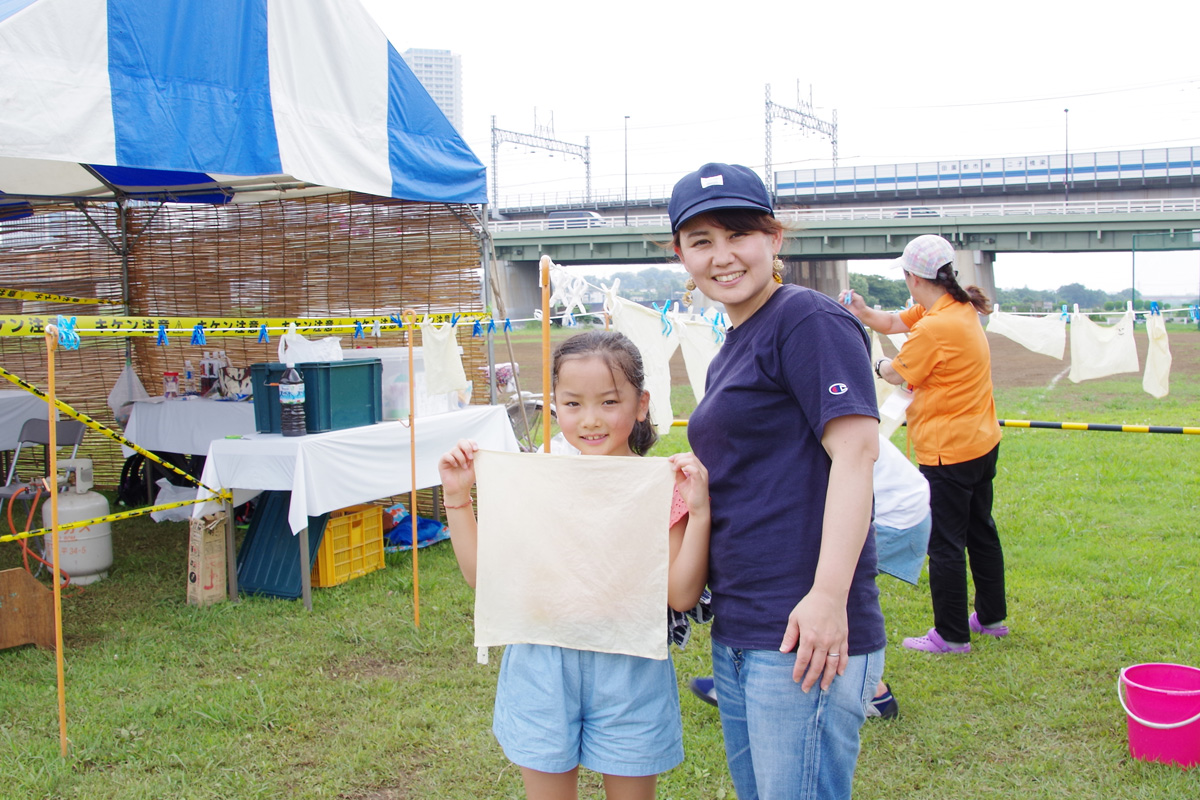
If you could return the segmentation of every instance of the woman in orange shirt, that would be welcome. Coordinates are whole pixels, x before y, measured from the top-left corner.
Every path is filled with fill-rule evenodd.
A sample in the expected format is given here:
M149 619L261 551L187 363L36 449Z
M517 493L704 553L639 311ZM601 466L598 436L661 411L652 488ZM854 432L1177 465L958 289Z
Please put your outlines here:
M920 470L929 482L933 522L928 551L934 626L923 636L904 639L905 648L934 653L969 653L971 632L999 637L1007 636L1003 550L991 512L1000 432L993 400L989 348L977 314L990 312L990 301L977 286L961 287L957 282L952 245L939 235L922 235L909 242L897 263L916 304L903 312L889 313L868 308L860 294L844 293L842 299L860 321L882 334L910 333L894 360L881 359L873 366L880 377L895 386L906 382L913 387L913 400L907 410L907 419ZM968 613L967 560L975 587L974 611Z

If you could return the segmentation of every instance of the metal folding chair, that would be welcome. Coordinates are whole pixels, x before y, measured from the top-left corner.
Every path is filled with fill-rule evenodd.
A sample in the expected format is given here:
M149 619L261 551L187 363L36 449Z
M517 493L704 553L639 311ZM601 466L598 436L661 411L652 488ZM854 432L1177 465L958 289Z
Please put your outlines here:
M49 422L43 419L29 419L23 423L4 485L0 489L0 511L6 502L29 489L25 496L28 517L28 507L36 491L33 487L34 477L27 481L22 481L16 471L22 450L28 445L38 445L49 447ZM56 423L57 447L71 447L71 458L75 457L87 428L82 422L75 420L61 420Z

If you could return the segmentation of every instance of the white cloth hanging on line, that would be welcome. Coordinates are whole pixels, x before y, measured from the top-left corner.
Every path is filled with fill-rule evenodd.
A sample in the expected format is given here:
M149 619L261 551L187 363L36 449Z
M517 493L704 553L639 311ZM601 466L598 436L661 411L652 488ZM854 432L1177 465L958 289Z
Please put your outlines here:
M671 323L665 331L663 314L616 296L615 287L605 290L605 310L611 315L613 328L628 337L638 348L642 357L645 374L645 388L650 394L649 410L651 419L659 435L666 435L669 431L674 418L670 398L671 383L670 368L670 359L678 345L679 340L675 325Z
M1060 313L1037 317L1028 317L997 311L988 316L987 332L1004 336L1034 352L1062 360L1066 345L1066 321Z
M1101 378L1115 374L1139 371L1139 363L1133 333L1134 313L1130 310L1115 324L1107 327L1098 325L1085 315L1078 312L1077 308L1071 315L1071 330L1070 343L1071 363L1069 377L1072 382Z
M1169 394L1169 376L1172 358L1168 344L1168 337L1164 319L1160 314L1150 314L1146 320L1149 343L1143 380L1143 390L1160 400Z
M681 350L692 391L697 404L704 398L708 366L724 342L724 334L718 332L712 320L704 318L685 318L681 316L675 317Z
M537 643L598 652L619 653L660 660L667 657L666 613L669 560L669 524L674 476L665 458L579 456L478 452L475 463L478 492L478 540L475 609L475 645L485 647L516 643Z
M422 333L423 357L425 376L426 392L431 395L462 391L466 389L468 384L461 358L456 333L456 326L450 323L439 325L427 321L419 324Z

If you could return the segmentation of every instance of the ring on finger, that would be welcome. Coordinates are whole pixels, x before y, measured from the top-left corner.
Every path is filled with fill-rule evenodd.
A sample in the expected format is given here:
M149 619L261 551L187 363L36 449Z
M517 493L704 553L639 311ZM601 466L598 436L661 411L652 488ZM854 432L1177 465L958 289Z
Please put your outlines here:
M828 653L827 656L829 658L839 658L841 654L835 653Z

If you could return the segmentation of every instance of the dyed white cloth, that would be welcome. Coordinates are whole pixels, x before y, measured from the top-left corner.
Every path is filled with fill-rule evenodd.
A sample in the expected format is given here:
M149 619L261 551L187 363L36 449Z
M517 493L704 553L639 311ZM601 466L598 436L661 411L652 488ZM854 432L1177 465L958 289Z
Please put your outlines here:
M907 405L911 402L912 393L889 383L877 375L874 377L877 406L880 412L880 434L884 437L890 437L905 420ZM872 366L885 356L878 333L871 330L871 360Z
M516 454L480 451L475 462L479 520L475 612L475 646L482 647L520 643L532 643L665 660L668 644L664 622L669 561L669 524L674 478L670 464L663 458L577 456L542 454Z
M1169 376L1172 360L1168 344L1168 337L1164 319L1161 315L1149 315L1146 320L1149 343L1143 380L1143 387L1146 392L1160 399L1169 393Z
M716 330L711 320L700 318L687 319L682 317L673 317L676 323L680 346L689 380L696 402L700 402L704 396L708 366L724 342L724 334Z
M425 370L425 383L427 394L436 395L465 390L468 384L458 346L455 326L449 323L440 325L430 322L421 322L420 327L422 334L423 357Z
M642 357L645 374L645 388L650 394L649 408L650 417L659 435L666 435L669 431L674 418L670 400L671 378L669 361L679 343L676 325L671 324L669 330L665 332L661 313L616 296L614 288L606 292L605 308L612 317L613 328L628 337L638 348Z
M1114 325L1106 327L1098 325L1085 315L1077 312L1071 315L1071 333L1070 342L1071 364L1069 377L1072 382L1106 377L1115 374L1139 371L1139 363L1133 333L1134 312L1129 311Z
M1034 352L1062 360L1065 351L1066 341L1066 321L1060 313L1038 317L1028 317L997 311L988 316L987 331L1006 337Z

